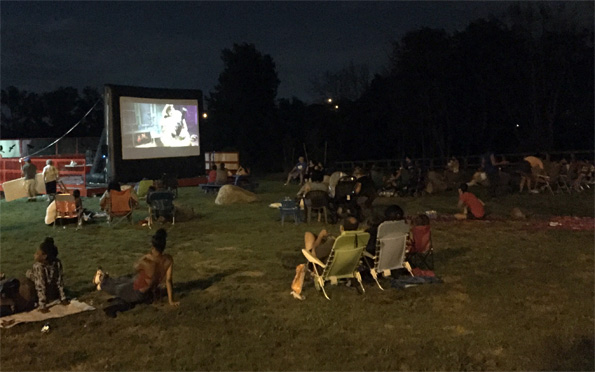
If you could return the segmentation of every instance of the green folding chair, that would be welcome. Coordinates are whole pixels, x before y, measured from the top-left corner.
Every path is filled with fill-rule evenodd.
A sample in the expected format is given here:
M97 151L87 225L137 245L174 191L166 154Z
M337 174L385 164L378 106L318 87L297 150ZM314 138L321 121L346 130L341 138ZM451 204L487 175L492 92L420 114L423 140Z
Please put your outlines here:
M324 263L303 248L302 252L308 261L314 264L315 285L317 289L322 291L325 297L330 300L324 288L326 282L330 281L333 286L337 284L339 280L346 279L357 279L363 292L365 292L359 271L357 270L364 250L370 237L369 233L361 231L347 231L336 239L326 263Z

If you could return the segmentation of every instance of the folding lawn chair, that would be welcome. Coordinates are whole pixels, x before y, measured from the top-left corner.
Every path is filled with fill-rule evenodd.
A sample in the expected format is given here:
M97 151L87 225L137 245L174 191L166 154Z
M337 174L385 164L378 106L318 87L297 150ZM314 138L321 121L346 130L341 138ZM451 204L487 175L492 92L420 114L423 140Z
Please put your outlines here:
M410 271L409 265L405 260L408 233L402 231L402 221L385 221L379 225L378 229L375 254L373 255L364 250L364 255L373 260L374 264L371 268L367 260L365 260L368 265L371 274L380 289L383 289L377 278L378 273L382 273L386 277L391 275L391 270L406 268Z
M317 289L322 291L325 297L330 300L324 288L325 282L330 281L334 286L342 279L357 279L363 292L365 292L359 271L357 270L364 250L370 237L369 233L361 231L347 231L336 239L326 263L324 263L303 248L302 252L308 261L314 264L315 285ZM318 270L322 270L321 274Z
M407 255L407 261L415 267L419 267L423 264L430 270L434 270L433 246L431 236L431 225L422 225L420 226L413 226L410 233L412 241L412 245Z
M173 192L167 191L157 191L150 194L147 201L149 205L148 215L148 225L151 230L154 218L163 217L169 219L170 217L172 221L172 225L175 224L175 207L173 203L175 196Z
M131 189L127 189L122 191L110 190L109 196L110 194L109 202L107 210L108 218L107 220L110 225L114 226L120 222L126 217L132 225L132 204ZM120 219L112 225L112 221L117 218Z
M55 229L58 219L60 220L60 225L63 226L63 219L72 219L77 218L77 227L82 227L82 217L77 213L76 208L74 196L70 194L56 194L55 199L56 213L56 217L54 223L54 227Z

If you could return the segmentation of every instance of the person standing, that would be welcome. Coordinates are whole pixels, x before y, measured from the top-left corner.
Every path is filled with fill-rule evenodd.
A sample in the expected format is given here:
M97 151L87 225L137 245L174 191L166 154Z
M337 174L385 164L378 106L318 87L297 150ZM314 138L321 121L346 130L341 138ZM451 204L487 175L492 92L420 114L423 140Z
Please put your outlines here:
M45 184L46 193L50 201L54 199L57 191L57 181L59 177L59 173L57 168L53 165L53 161L49 158L46 162L46 166L44 167L42 172Z
M31 163L30 157L27 157L24 159L25 163L22 168L22 175L24 178L24 184L27 191L28 197L28 202L36 201L35 178L37 171L37 169L35 165Z

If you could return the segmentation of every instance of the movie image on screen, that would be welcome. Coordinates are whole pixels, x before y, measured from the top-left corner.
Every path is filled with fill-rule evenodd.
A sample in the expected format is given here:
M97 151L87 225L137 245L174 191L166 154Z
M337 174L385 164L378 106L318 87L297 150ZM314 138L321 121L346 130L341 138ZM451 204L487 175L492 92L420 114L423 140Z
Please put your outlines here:
M197 100L144 98L120 96L120 114L122 145L122 159L138 159L172 157L195 156L200 155L199 144L199 129L198 125L199 109Z

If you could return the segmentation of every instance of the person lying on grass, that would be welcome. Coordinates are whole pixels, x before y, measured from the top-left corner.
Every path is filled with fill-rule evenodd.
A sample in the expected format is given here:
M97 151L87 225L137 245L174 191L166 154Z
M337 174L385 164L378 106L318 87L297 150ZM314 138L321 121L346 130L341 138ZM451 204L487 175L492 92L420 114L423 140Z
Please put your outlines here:
M36 294L36 300L39 312L48 312L47 304L59 299L64 304L68 303L64 292L63 275L63 269L61 261L57 258L58 254L58 249L54 244L54 240L50 237L46 237L34 254L34 263L32 269L26 272L27 279L33 282Z
M167 232L161 227L152 237L152 246L151 251L142 257L134 266L136 277L124 276L117 278L112 278L100 268L96 273L93 283L97 285L97 290L102 290L110 294L131 305L148 302L153 299L153 295L159 292L159 285L165 281L169 304L173 306L178 306L179 302L173 301L173 259L171 255L163 253L166 247Z
M459 187L458 191L459 193L459 198L458 207L463 209L463 212L455 214L455 218L459 220L468 219L480 219L484 218L485 214L484 203L473 194L470 192L468 192L468 186L466 183L462 183Z

